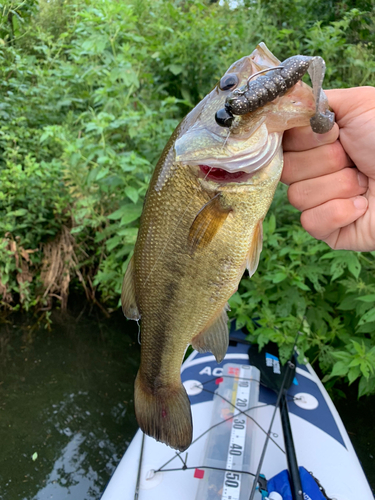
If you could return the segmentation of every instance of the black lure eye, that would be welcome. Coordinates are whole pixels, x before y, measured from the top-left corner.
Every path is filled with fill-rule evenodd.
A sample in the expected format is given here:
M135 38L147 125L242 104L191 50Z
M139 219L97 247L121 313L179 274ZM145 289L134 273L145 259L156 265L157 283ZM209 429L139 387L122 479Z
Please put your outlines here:
M231 74L224 75L221 79L219 84L219 88L223 91L234 89L238 84L239 82L238 76L235 74L229 73Z
M234 117L227 109L223 108L219 110L218 110L215 115L215 120L218 125L222 127L225 127L230 128L234 119Z

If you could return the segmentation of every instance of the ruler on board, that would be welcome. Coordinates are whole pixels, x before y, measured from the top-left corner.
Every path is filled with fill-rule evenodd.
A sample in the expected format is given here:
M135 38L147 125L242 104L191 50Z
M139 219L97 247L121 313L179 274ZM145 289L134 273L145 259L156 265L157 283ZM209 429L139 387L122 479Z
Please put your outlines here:
M239 500L241 487L241 474L237 472L229 472L232 470L237 471L242 470L245 448L247 419L246 415L242 414L232 419L232 425L228 451L226 467L227 471L225 474L221 500ZM240 367L229 367L228 375L233 375L238 378L235 405L237 409L244 410L248 408L250 397L250 366L245 365Z

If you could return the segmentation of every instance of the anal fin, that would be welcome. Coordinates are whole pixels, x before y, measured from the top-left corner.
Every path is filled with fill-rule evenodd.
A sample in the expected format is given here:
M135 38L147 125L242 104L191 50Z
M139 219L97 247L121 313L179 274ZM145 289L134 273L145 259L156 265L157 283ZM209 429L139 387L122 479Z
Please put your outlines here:
M125 274L122 286L121 298L122 308L124 315L129 319L136 320L140 320L140 314L137 306L135 293L134 278L134 261L132 256L129 262Z
M229 306L227 305L220 314L218 318L207 328L194 337L191 342L193 348L202 353L209 351L213 353L218 363L222 361L227 351L229 342L229 338L228 321L227 310L229 310Z
M189 241L193 249L206 247L212 240L224 223L232 209L223 207L220 199L220 195L217 194L207 203L200 209L191 226L189 232Z
M254 274L258 266L259 262L260 254L262 250L263 238L263 220L260 220L255 228L255 229L248 254L246 264L250 277Z

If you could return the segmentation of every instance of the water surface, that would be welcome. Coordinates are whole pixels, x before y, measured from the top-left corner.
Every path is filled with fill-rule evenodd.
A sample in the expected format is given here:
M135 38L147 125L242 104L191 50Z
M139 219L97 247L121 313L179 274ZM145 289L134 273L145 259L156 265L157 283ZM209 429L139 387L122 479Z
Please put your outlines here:
M133 384L139 362L139 347L136 341L137 336L132 324L120 315L108 321L94 317L81 319L78 323L71 317L60 318L60 322L54 324L51 333L45 330L31 331L31 322L13 325L2 325L0 329L0 499L5 500L61 500L69 498L76 500L98 499L106 484L137 428L133 408Z

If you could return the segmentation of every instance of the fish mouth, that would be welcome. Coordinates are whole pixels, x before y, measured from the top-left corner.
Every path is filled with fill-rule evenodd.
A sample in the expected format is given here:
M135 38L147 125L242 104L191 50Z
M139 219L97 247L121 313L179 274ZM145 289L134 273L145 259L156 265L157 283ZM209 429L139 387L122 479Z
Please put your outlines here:
M201 175L199 176L206 180L210 180L219 183L223 183L223 184L235 182L236 183L242 183L247 181L253 176L255 172L248 173L244 171L239 171L231 172L226 170L222 168L212 167L208 165L198 165Z
M192 129L176 141L175 148L176 155L175 159L181 163L192 167L209 166L206 174L210 178L214 177L223 182L228 182L232 180L236 182L243 182L241 174L253 174L271 162L281 146L282 134L273 132L269 134L265 124L261 124L253 133L248 133L245 138L232 136L227 139L205 128Z

